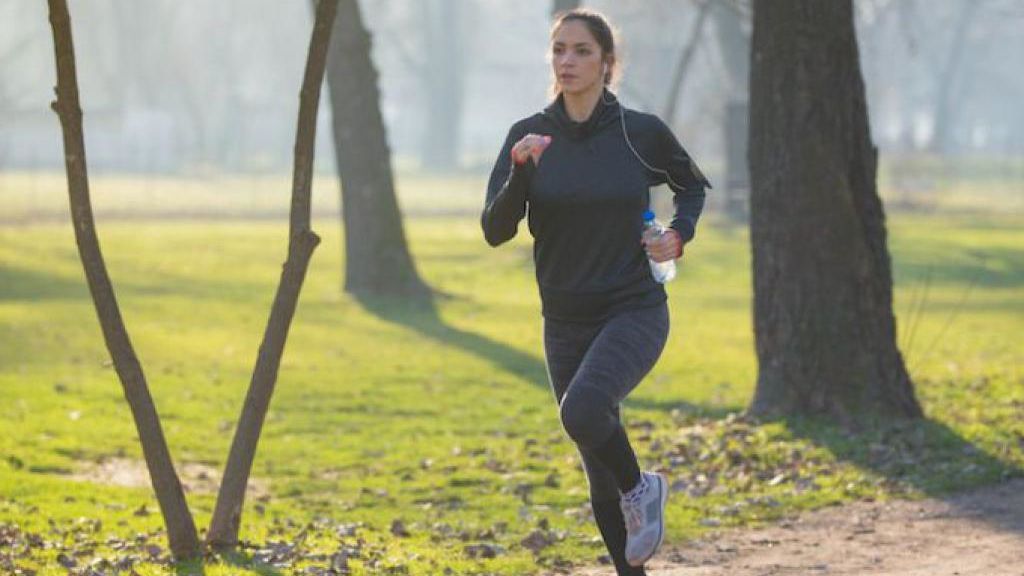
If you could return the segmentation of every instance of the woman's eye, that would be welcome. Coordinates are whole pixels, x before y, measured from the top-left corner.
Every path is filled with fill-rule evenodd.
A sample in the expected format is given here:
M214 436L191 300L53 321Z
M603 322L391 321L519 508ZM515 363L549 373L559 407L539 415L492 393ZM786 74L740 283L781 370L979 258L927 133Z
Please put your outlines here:
M588 49L581 49L577 51L578 54L582 56L586 56L590 55L591 51Z
M554 48L552 51L552 53L556 55L559 55L564 51L560 48Z

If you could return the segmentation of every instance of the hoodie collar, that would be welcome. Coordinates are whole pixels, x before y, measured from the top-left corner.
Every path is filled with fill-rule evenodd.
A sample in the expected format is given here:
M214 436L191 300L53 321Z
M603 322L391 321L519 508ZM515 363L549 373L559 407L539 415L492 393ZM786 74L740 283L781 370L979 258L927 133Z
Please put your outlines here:
M581 140L589 137L605 126L617 120L620 107L614 94L605 88L589 118L582 122L573 121L568 115L565 108L563 95L559 94L557 98L544 109L544 115L549 118L570 138L576 140Z

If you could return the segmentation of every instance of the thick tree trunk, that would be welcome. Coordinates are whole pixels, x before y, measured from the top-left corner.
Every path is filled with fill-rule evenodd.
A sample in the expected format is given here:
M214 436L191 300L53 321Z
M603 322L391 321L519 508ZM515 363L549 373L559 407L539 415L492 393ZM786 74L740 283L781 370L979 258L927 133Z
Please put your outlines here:
M311 256L320 239L310 228L311 208L311 193L317 113L327 56L338 0L319 0L300 96L300 107L294 153L293 183L288 254L263 338L252 378L232 444L206 541L214 548L232 548L237 544L244 497L258 442L273 393L288 333Z
M60 120L62 127L71 212L79 253L107 347L120 380L135 423L151 480L167 530L171 554L180 561L201 555L201 547L179 478L176 473L142 367L135 353L123 321L112 285L105 266L95 229L90 200L82 120L70 20L66 0L49 0L50 19L53 30L57 72L56 100L52 105Z
M345 241L345 290L351 293L429 295L430 291L420 278L408 249L393 183L388 146L379 104L378 77L372 63L370 37L362 22L357 0L341 0L328 58L327 78L333 115L333 132L338 172L342 187L342 206Z
M873 417L918 417L923 416L896 342L892 300L892 279L883 208L876 190L877 151L871 141L850 0L767 0L755 2L751 84L750 164L752 181L751 239L753 251L755 337L759 368L756 393L749 411L755 415L816 414L828 415L853 428Z

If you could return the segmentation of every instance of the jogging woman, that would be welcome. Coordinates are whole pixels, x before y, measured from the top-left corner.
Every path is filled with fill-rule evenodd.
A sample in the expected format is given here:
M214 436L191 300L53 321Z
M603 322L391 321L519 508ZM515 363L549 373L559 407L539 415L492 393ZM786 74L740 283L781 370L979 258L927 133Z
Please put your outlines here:
M562 425L581 455L588 481L594 517L619 575L645 575L643 564L653 556L664 538L667 483L662 475L641 470L620 418L620 404L654 366L666 343L669 327L666 291L652 276L648 259L661 262L681 257L684 245L693 238L709 184L666 125L655 116L623 108L609 88L616 68L615 38L606 19L594 11L574 10L559 16L552 29L550 46L555 98L544 110L512 125L490 177L481 224L488 244L498 246L516 235L519 222L527 216L544 321L544 349L550 382L559 407ZM675 213L667 233L646 244L642 242L643 213L649 208L651 186L668 184L674 194Z

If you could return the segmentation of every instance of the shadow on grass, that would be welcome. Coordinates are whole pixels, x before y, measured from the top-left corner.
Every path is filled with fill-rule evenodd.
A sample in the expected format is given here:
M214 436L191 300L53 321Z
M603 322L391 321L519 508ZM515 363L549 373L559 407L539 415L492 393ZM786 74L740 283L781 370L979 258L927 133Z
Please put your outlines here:
M444 344L456 347L491 362L506 372L524 379L534 386L545 391L550 390L545 362L536 357L484 336L448 325L440 317L433 300L360 295L356 295L356 300L368 311L385 320L414 330L423 336ZM694 404L681 400L660 400L632 397L624 402L625 406L632 408L670 412L676 409L688 414L717 418L724 417L733 410L716 406L712 407Z
M484 336L448 325L440 317L434 300L422 298L393 297L358 294L354 297L366 310L385 320L414 330L422 336L449 346L453 346L491 362L505 372L521 377L536 387L545 391L549 389L545 363L536 357Z
M695 404L681 399L665 399L657 400L632 396L626 399L622 404L628 408L657 411L669 413L677 410L684 415L692 417L707 418L718 420L723 419L731 413L741 412L741 410L724 406Z
M254 294L267 294L267 286L253 282L213 282L206 279L202 282L198 282L184 274L153 271L146 271L144 275L131 273L129 281L121 277L128 275L126 270L112 270L108 263L107 268L116 294L123 299L161 297L167 296L206 301L244 301ZM80 264L74 277L61 276L27 268L7 265L0 267L0 302L38 302L54 300L74 300L91 301L88 285Z
M11 266L0 266L0 301L32 301L89 298L88 289L83 278L71 279L30 269Z
M179 562L173 564L173 568L175 576L205 576L205 565L202 559L194 560Z
M250 554L236 551L231 551L212 554L205 559L178 563L174 565L174 571L177 576L205 576L205 569L219 564L229 566L236 570L231 573L250 574L264 576L285 576L286 573L273 566L257 562Z
M1012 514L1004 507L979 507L976 500L968 496L971 489L989 486L1013 479L1024 479L1024 469L979 447L945 424L931 419L878 421L856 433L847 432L830 421L817 418L787 417L770 421L784 423L795 438L806 440L831 452L837 461L849 463L880 476L893 485L900 485L917 490L929 497L946 501L951 506L953 515L984 521L1002 530L1024 532L1019 512ZM1023 480L1014 480L1015 484L1024 485Z
M550 390L545 362L536 357L484 336L448 325L439 316L434 300L393 297L373 296L361 294L354 297L368 311L385 320L414 330L423 336L449 346L454 346L491 362L506 372L522 378L537 388L546 392ZM729 413L737 410L715 406L706 406L690 403L683 400L656 400L632 396L625 401L624 405L629 408L667 412L678 410L689 415L716 418L723 418Z

